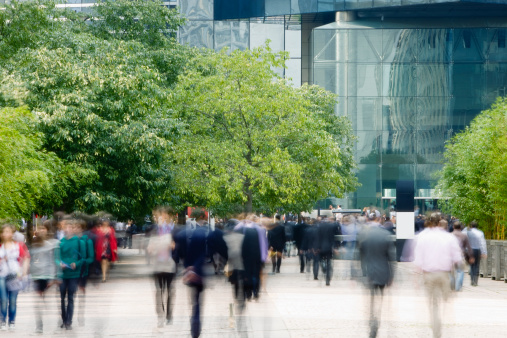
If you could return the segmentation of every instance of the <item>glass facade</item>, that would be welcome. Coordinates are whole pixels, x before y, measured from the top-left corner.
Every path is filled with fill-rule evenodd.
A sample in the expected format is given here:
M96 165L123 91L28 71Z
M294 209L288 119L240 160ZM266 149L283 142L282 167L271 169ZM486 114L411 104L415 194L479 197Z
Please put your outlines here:
M433 21L430 29L425 27L424 21L410 22L405 29L399 24L376 21L359 21L334 23L314 29L312 37L313 59L313 83L320 85L338 94L337 114L349 116L358 139L355 151L355 159L358 164L357 175L362 186L348 198L348 207L363 207L371 204L386 207L398 180L414 180L416 197L431 197L434 180L433 174L441 168L445 143L452 135L461 130L482 110L487 109L499 95L504 95L507 87L507 49L505 43L506 23L491 28L491 22L482 22L486 28L459 25L455 28L448 26L448 20L442 19L440 23Z
M292 83L296 86L301 86L301 18L282 15L270 17L252 18L237 20L214 20L214 0L179 0L179 6L181 11L189 21L179 30L179 41L190 46L201 47L219 50L227 48L231 51L238 49L243 50L250 48L254 48L264 45L269 38L272 51L289 51L289 58L286 63L286 69L277 70L281 76L292 79Z
M507 4L507 0L477 0L473 1L459 0L215 0L214 6L215 10L215 19L219 20L284 15L295 15L309 13L315 13L359 10L394 9L406 7L412 7L412 12L414 6L425 7L433 7L435 3L440 6L445 5L456 7L456 4L463 4L466 10L470 11L470 4L477 4L482 7L485 4Z

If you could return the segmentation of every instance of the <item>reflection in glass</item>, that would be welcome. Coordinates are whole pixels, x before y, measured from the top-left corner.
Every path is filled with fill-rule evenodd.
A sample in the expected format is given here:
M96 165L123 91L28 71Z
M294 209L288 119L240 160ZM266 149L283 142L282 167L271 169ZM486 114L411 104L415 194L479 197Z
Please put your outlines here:
M213 0L181 0L180 3L181 11L187 19L194 20L196 19L201 20L213 20Z
M192 46L198 47L213 48L213 21L187 21L185 25L180 28L180 32L179 40L180 38L180 43L185 44Z

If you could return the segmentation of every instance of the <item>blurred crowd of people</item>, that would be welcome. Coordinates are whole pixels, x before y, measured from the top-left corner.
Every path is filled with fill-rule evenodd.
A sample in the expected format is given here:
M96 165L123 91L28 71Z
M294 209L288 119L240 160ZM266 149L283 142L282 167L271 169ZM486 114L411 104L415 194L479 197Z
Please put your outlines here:
M1 316L0 330L15 329L17 294L28 286L29 275L34 289L40 297L40 301L36 305L36 333L43 333L43 317L44 301L47 291L54 285L58 288L60 296L61 328L72 331L75 297L78 292L80 311L79 316L80 324L84 324L84 309L86 288L89 275L93 272L102 276L102 282L106 282L110 263L117 260L117 243L114 229L111 225L110 216L105 214L95 217L84 215L66 215L62 213L57 213L54 218L45 221L37 227L32 239L30 249L26 246L24 236L16 231L16 227L10 224L3 224L2 229L2 244L0 248L0 278Z
M142 231L146 262L151 268L155 292L155 310L160 328L173 322L174 281L179 278L190 289L192 306L190 325L192 337L199 337L201 333L202 298L209 275L225 276L231 285L237 314L242 314L248 301L258 300L267 277L263 267L274 275L283 273L283 257L297 256L301 273L307 273L317 280L322 277L328 287L333 277L333 259L338 258L350 261L350 277L358 279L367 286L371 297L369 322L371 338L376 336L380 325L380 315L385 288L392 284L396 269L396 221L394 213L389 217L374 209L367 209L355 214L343 212L339 206L334 214L309 218L293 215L276 215L272 217L260 217L254 214L240 214L212 225L208 223L208 215L204 210L195 209L185 224L178 224L178 214L170 207L156 208L139 230L132 220L120 225L115 224L107 214L92 216L77 214L67 215L59 213L37 227L29 248L25 245L25 238L10 224L3 225L1 234L0 263L1 330L15 329L17 293L27 287L29 274L33 285L41 300L36 306L36 333L43 333L44 297L52 286L58 287L60 299L61 329L72 330L76 295L78 299L78 322L84 326L84 307L88 277L93 275L97 281L107 282L110 264L118 259L118 247L132 248L133 236ZM432 326L435 338L441 335L442 302L452 290L461 291L466 264L470 264L471 284L477 286L480 260L487 254L484 235L473 221L465 229L459 220L435 213L428 216L417 215L414 224L415 238L405 242L402 258L414 262L422 276L429 300ZM116 230L125 234L118 235Z

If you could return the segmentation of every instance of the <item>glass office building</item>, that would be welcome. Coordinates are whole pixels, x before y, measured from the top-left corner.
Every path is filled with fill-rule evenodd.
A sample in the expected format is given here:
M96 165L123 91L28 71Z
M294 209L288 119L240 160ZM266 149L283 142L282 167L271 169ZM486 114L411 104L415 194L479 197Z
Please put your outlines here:
M178 33L180 43L219 50L227 46L230 50L252 48L262 45L270 38L273 51L287 50L290 54L286 70L280 70L284 76L292 78L295 86L305 83L317 84L339 95L336 113L350 118L357 139L355 158L358 164L357 174L362 187L342 200L334 202L349 208L359 208L372 204L385 209L396 195L396 182L400 180L413 180L417 202L423 210L436 204L433 188L435 181L434 173L441 169L445 142L469 124L480 111L488 108L498 96L507 96L507 0L478 0L474 1L452 0L172 0L163 3L170 7L178 7L189 21ZM78 10L90 10L94 0L70 0L62 5ZM326 207L330 201L324 201L321 207Z

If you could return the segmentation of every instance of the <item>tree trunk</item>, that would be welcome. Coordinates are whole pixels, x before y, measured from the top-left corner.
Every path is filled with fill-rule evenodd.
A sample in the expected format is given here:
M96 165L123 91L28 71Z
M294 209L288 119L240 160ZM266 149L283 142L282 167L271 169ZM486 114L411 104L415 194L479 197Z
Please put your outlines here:
M186 225L186 217L187 207L186 205L182 211L178 212L178 217L177 224L182 225Z
M247 197L247 201L244 207L244 212L247 213L252 213L253 211L253 198L251 188L250 180L247 178L244 183L244 193L245 193Z
M29 246L31 246L33 237L33 232L34 234L33 227L33 222L31 217L27 222L26 229L26 235L25 240L26 238L26 244Z

